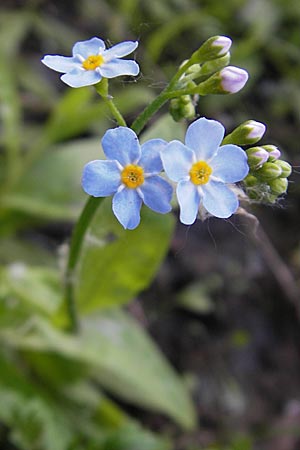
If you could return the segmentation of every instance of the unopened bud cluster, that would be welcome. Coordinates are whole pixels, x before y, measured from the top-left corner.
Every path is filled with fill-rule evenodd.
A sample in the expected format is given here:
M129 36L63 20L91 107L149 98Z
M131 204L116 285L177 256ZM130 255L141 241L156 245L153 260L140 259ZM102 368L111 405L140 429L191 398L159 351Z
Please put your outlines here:
M190 119L195 117L195 109L193 103L194 96L202 96L210 94L231 94L240 91L244 86L248 79L248 73L243 69L228 65L230 61L230 49L232 42L230 38L225 36L214 36L206 41L199 49L192 54L191 58L183 63L181 67L186 66L185 72L183 73L175 87L175 91L182 91L183 95L176 95L176 101L171 101L170 112L175 120L186 118Z
M171 115L175 121L180 121L181 119L185 119L190 120L194 118L196 114L195 107L195 102L192 96L188 95L183 95L183 96L176 98L172 99L170 102L170 106L169 111Z
M266 145L249 148L246 152L248 157L248 162L250 170L248 175L244 181L249 198L260 201L272 203L281 195L286 193L288 186L288 178L290 175L292 170L291 165L287 162L279 159L281 154L278 148L273 145Z

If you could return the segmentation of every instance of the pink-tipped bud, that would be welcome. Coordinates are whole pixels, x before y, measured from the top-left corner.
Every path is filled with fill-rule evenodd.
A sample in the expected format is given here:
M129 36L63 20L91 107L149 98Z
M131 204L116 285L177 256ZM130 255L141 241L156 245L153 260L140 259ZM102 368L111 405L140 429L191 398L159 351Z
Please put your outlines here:
M190 60L193 64L201 64L206 62L223 56L227 53L230 48L232 43L231 39L225 36L215 36L210 38L202 44L200 48L193 53Z
M281 154L280 150L275 145L271 145L272 144L268 145L264 145L263 147L269 154L270 160L278 160L276 159L280 158Z
M247 150L246 151L248 159L248 163L251 169L257 169L263 166L263 164L267 162L269 157L269 153L262 147L256 146L258 147L254 147Z
M219 36L213 41L212 45L213 47L217 47L219 48L218 57L224 56L229 50L232 44L232 40L228 37L224 36Z
M228 66L220 71L221 81L221 85L225 93L235 93L239 91L243 88L246 83L248 79L248 75L247 71L237 67L232 66Z
M252 145L259 141L265 133L266 127L265 125L259 122L252 120L248 120L240 125L224 138L223 143L224 144L248 145ZM264 152L267 153L267 151Z
M260 140L264 134L266 130L266 126L264 124L253 120L250 120L245 123L245 124L248 128L249 129L248 138L251 139L255 140L256 142Z

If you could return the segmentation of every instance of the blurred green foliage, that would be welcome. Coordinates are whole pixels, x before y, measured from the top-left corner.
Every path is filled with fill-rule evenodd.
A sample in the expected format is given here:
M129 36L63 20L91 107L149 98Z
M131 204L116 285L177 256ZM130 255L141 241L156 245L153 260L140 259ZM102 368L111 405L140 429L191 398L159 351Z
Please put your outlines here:
M195 413L188 390L141 325L120 308L149 285L167 251L174 225L171 217L160 217L145 211L141 227L134 232L122 231L112 216L103 214L101 208L109 209L109 201L103 202L84 247L81 265L77 268L76 297L83 319L82 331L78 337L65 332L66 312L63 306L63 271L65 264L64 246L57 256L57 247L46 234L54 228L60 230L59 243L63 242L65 225L69 230L78 216L85 200L80 184L82 168L87 161L101 157L100 139L105 129L116 126L92 89L71 90L61 84L57 76L40 65L42 55L54 53L69 55L74 42L96 35L113 43L126 39L140 39L140 45L136 57L143 69L137 83L130 80L112 83L112 91L119 108L130 124L139 111L152 100L176 69L204 40L213 35L229 35L233 40L233 64L243 66L250 74L249 86L237 96L200 99L201 114L221 119L229 129L249 118L269 123L269 134L288 153L292 161L298 161L298 141L295 137L300 121L300 3L296 0L212 0L113 0L57 1L29 0L22 2L2 1L0 9L0 147L0 281L0 446L11 445L20 450L168 450L174 445L164 431L159 435L145 429L121 409L120 401L166 415L185 430L195 427ZM184 125L174 123L169 117L163 116L159 122L151 124L142 139L159 136L166 139L183 136ZM179 298L190 309L200 311L211 307L205 289L201 305L195 299L195 285ZM229 442L221 449L248 450L252 449L252 440L246 437Z

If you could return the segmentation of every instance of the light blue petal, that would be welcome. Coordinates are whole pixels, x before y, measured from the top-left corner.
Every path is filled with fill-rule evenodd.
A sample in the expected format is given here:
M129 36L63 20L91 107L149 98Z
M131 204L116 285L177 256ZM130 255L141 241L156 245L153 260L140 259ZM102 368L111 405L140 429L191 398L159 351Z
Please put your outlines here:
M113 198L113 211L118 220L122 225L126 229L132 229L136 228L139 224L140 220L140 211L142 203L142 200L138 194L135 189L128 189L126 188L121 191L116 193Z
M78 58L74 57L68 57L57 55L47 55L40 61L48 67L58 72L65 73L77 68L81 68L81 63Z
M138 139L134 131L129 128L125 127L117 127L119 128L111 129L107 130L102 139L102 145L104 152L108 159L116 160L119 161L122 166L133 163L137 163L141 155L141 151Z
M131 60L114 59L114 60L108 62L104 62L99 68L101 75L105 78L112 78L123 75L131 75L136 76L139 72L139 65L135 61Z
M148 207L156 212L164 214L171 211L171 207L170 202L172 197L173 189L171 185L165 180L159 176L152 176L145 179L144 183L139 187L143 195L143 201Z
M141 147L141 157L139 161L139 165L143 167L146 173L158 173L162 171L163 167L160 154L165 148L167 144L167 142L161 139L151 139L143 144Z
M99 72L90 70L88 71L80 69L75 69L70 72L65 74L61 76L61 80L71 87L76 88L82 87L85 86L89 86L98 83L101 79L102 78Z
M223 139L224 135L224 127L218 122L213 120L209 120L205 118L200 118L191 124L188 128L185 139L185 143L188 147L193 149L196 155L197 161L203 160L208 162L212 158L217 151Z
M86 59L88 56L102 54L105 49L105 45L104 41L96 37L94 37L90 39L85 41L80 41L76 43L73 47L72 52L73 56L79 55Z
M138 41L126 41L118 44L108 49L103 52L103 56L105 59L105 61L110 61L110 60L123 57L131 53L136 49L138 45Z
M247 162L247 157L245 152L239 147L235 145L228 144L220 147L215 157L211 160L210 164L213 170L213 176L218 177L222 182L232 183L243 180L248 173L249 169Z
M179 141L171 141L165 148L161 153L161 157L164 169L169 178L177 183L181 179L189 176L189 172L194 161L194 152L188 148L183 144Z
M177 190L176 190L178 201L180 208L180 220L183 224L190 225L194 223L197 217L200 202L201 198L196 186L189 181L180 181L177 186Z
M208 212L214 216L220 218L227 218L231 216L237 209L239 203L237 197L233 191L228 188L225 184L218 182L211 181L202 187L203 193L203 205Z
M120 171L116 162L114 161L108 161L96 160L90 162L86 164L83 170L82 183L83 188L86 193L95 197L102 197L109 196L116 192L121 183Z

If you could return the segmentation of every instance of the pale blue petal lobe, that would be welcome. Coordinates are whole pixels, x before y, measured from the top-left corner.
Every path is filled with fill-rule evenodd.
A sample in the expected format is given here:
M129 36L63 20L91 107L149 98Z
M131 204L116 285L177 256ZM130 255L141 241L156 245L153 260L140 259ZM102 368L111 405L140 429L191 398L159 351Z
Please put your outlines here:
M129 128L125 127L118 127L116 128L107 130L102 139L102 145L104 152L108 159L115 160L119 161L122 166L126 166L127 164L136 163L139 159L141 155L141 151L138 139L134 131Z
M136 49L138 45L137 41L126 41L119 43L108 49L103 53L103 57L104 57L106 61L110 61L110 60L123 57L131 53Z
M209 120L203 117L199 119L194 122L188 127L185 139L185 145L194 150L198 161L202 160L207 161L214 156L223 139L224 135L224 127L218 122L214 120Z
M177 182L183 178L189 176L189 172L194 161L194 152L188 148L183 144L179 141L171 141L165 148L161 153L161 157L164 169L170 179Z
M90 162L86 164L83 170L82 183L83 188L86 193L95 197L102 197L109 196L116 192L121 183L120 171L116 162L114 161L108 161L96 160Z
M180 207L180 221L186 225L190 225L194 223L197 217L200 202L201 198L196 186L189 181L180 181L177 186L177 190L176 190L178 202Z
M161 139L152 139L142 144L141 149L141 157L139 161L139 165L143 167L146 173L160 173L163 169L160 153L166 148L167 142Z
M97 84L101 79L102 78L100 74L96 71L91 71L93 70L88 71L80 69L75 69L70 72L65 74L61 76L61 80L71 87L76 88L93 85L93 84Z
M57 55L47 55L40 61L48 67L58 72L65 73L77 68L81 68L81 64L77 57L68 57Z
M101 75L105 78L112 78L123 75L130 75L134 76L138 75L139 71L139 65L135 61L131 60L116 59L103 63L99 68Z
M152 176L145 179L144 183L139 187L143 195L143 200L145 205L156 212L164 214L171 211L171 207L170 203L172 196L173 191L172 187L166 180L159 176Z
M124 188L122 191L118 192L114 195L112 204L113 212L119 221L125 229L134 229L139 225L140 221L140 211L142 203L142 200L138 194L135 189L130 189Z
M237 197L233 191L228 187L222 183L212 181L202 186L203 194L203 205L208 212L214 216L220 218L227 218L231 216L237 209L239 204Z
M105 50L105 43L100 39L96 37L94 37L90 39L85 41L80 41L76 43L73 47L72 52L73 56L79 55L85 58L92 55L97 55Z
M244 179L248 173L249 169L247 162L247 157L245 152L239 147L235 145L228 144L220 147L215 157L211 160L210 164L213 170L213 175L222 181L226 183L232 183L240 181Z

